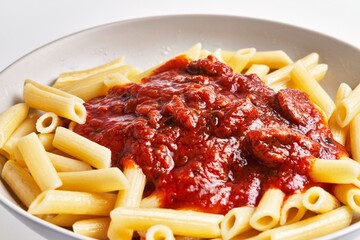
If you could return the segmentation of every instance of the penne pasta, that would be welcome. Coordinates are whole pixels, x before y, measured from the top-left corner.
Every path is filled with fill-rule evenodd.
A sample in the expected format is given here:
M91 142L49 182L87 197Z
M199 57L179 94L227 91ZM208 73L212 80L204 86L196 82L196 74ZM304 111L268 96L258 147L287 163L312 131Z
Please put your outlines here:
M22 157L35 181L42 191L54 189L62 185L61 179L59 177L46 152L43 146L35 133L32 133L23 137L18 141L17 146Z
M88 215L84 215L66 214L45 214L47 215L43 215L42 219L50 223L54 224L58 226L64 227L68 227L68 228L72 227L74 223L79 221L82 220L88 219L95 218L95 216Z
M111 151L107 148L102 146L63 127L58 127L55 132L55 134L53 142L53 146L58 149L70 155L75 157L88 163L92 166L96 168L109 168L111 164ZM69 141L70 138L73 141Z
M260 201L249 221L250 226L259 231L264 231L273 227L277 225L279 221L280 217L280 211L285 195L281 190L273 188L274 189L269 189L265 192Z
M19 127L22 122L26 119L29 109L28 105L24 103L19 103L7 109L7 110L0 114L0 148L2 148L16 129L17 128Z
M90 170L93 168L88 163L74 159L57 154L49 152L47 152L47 154L57 172L70 172L83 171Z
M124 57L120 57L104 64L97 66L96 67L78 71L65 72L60 74L56 80L53 86L58 88L60 86L64 83L70 83L83 79L92 75L112 69L123 65L124 61Z
M57 190L47 190L38 195L29 207L28 212L32 214L76 214L102 216L109 216L110 212L113 208L116 200L116 195L111 193L92 193L71 191Z
M252 229L252 228L249 223L251 217L254 212L255 209L252 207L241 207L237 208L234 208L227 213L221 223L221 233L222 239L227 240L232 239L237 236Z
M280 216L279 224L282 225L289 224L300 221L304 216L306 214L307 210L303 203L303 195L302 193L298 193L290 196L285 200L281 209Z
M78 221L73 224L72 228L74 232L82 235L85 236L97 239L108 239L107 236L107 232L109 225L110 221L110 217L103 217L99 218L96 218L81 220Z
M311 211L318 213L325 213L330 211L340 206L340 204L338 200L332 195L325 190L323 188L314 186L309 189L304 193L303 197L302 202L305 208Z
M175 240L175 238L170 228L164 225L154 225L147 230L146 234L145 239L150 240Z
M117 68L111 69L88 77L62 87L60 89L64 91L74 95L84 100L84 101L88 101L93 98L104 95L107 93L108 88L104 82L107 81L114 81L119 82L124 79L124 74L129 71L134 67L128 65L124 65Z
M72 95L51 87L38 84L33 81L26 81L25 83L23 95L24 95L24 100L30 107L38 109L43 111L55 113L57 115L79 123L84 123L86 119L86 110L83 104L83 100ZM43 100L46 99L46 101Z
M355 181L359 175L360 171L360 165L356 162L348 158L344 158L339 160L333 160L315 159L310 170L309 174L312 180L316 182L320 182L340 184L344 184L351 183ZM338 174L340 172L343 174Z
M350 138L351 154L352 158L358 162L360 162L360 113L354 117L350 123L349 132Z
M190 211L156 208L145 208L123 207L118 207L111 212L111 219L116 224L120 224L125 228L136 230L145 231L151 226L160 224L168 226L172 230L175 235L181 235L193 237L208 238L215 238L220 236L220 223L224 216L219 214L213 214Z
M332 211L314 216L298 222L288 225L283 226L266 231L253 238L249 238L252 240L268 239L287 240L292 240L313 239L334 232L343 228L347 226L351 223L352 215L351 209L347 206L343 206Z
M360 189L357 187L351 184L343 184L341 185L336 185L333 190L336 197L338 199L344 204L348 205L351 209L358 213L360 213Z
M284 83L288 82L291 78L290 79L290 74L293 68L294 64L293 63L291 64L283 67L271 72L265 76L263 77L263 81L268 85L272 85L280 83ZM300 60L306 68L309 68L317 64L319 59L319 55L316 53L311 53L301 59Z
M37 119L36 124L36 130L40 133L51 133L55 131L55 130L58 126L62 126L62 121L55 113L51 112L46 112Z
M249 67L249 69L244 73L247 74L255 74L261 79L263 79L266 74L270 71L270 69L267 65L259 64L254 64Z
M5 164L1 173L1 177L9 186L23 204L27 207L29 207L31 203L41 192L40 188L39 188L34 179L27 170L23 168L13 160L8 160Z
M244 68L248 65L250 60L256 52L256 49L254 48L247 48L245 49L241 49L235 52L232 56L226 63L232 68L234 72L239 73L241 73ZM255 63L257 62L255 61L254 61Z
M126 162L124 169L124 174L127 178L129 187L126 189L119 191L117 197L115 204L115 209L118 207L139 207L143 194L146 182L146 178L141 168L131 159ZM131 240L133 235L133 230L125 228L121 225L117 224L116 221L111 220L109 228L108 235L110 239L127 239Z
M31 133L36 131L35 125L38 117L40 117L36 114L30 114L16 129L11 135L4 145L1 150L0 150L3 155L7 156L7 158L14 158L14 154L13 152L17 142L19 138L20 138Z
M340 127L344 127L348 125L355 116L360 113L360 83L348 96L342 99L339 103L337 107L337 121Z
M305 91L309 96L312 101L322 109L326 117L329 119L335 109L335 105L333 101L330 97L315 79L310 74L305 67L301 61L297 61L294 65L290 75L291 75L292 80L296 85L301 90Z
M55 147L53 145L53 141L55 136L54 133L41 133L37 135L41 143L45 149L47 151L51 151L55 150Z
M251 55L251 56L248 63L246 68L250 67L253 64L262 64L266 65L271 69L278 69L293 63L291 59L284 51L280 50L277 50L273 51L258 51Z
M71 172L62 172L58 173L59 176L63 184L57 189L62 190L78 191L87 192L92 192L96 193L116 191L128 188L128 181L124 175L119 168L114 167L110 168L100 169L83 171Z

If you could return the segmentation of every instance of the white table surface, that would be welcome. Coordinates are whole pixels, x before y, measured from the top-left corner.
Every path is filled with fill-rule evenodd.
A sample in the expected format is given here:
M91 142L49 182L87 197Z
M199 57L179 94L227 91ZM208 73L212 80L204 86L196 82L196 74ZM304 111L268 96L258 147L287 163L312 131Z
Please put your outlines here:
M53 0L14 0L10 1L0 0L0 71L25 54L49 42L66 35L91 27L120 20L148 16L176 14L201 13L235 15L258 18L283 22L314 30L334 37L360 48L360 0L304 0L300 1L292 0L254 0L250 1L234 0L145 0L63 0L59 1ZM2 240L36 239L40 240L44 239L16 219L0 205L0 235Z

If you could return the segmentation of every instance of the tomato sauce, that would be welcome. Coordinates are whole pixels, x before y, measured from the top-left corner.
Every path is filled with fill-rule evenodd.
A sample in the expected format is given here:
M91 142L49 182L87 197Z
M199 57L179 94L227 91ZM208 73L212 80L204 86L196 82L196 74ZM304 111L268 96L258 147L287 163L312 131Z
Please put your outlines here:
M225 213L235 206L256 206L264 192L270 188L278 188L288 195L315 185L308 176L313 158L336 159L347 154L345 148L335 141L321 112L310 101L306 94L297 90L287 89L276 92L262 83L255 74L245 75L233 73L232 69L211 56L193 62L185 56L178 56L156 69L152 75L143 79L141 84L132 83L124 86L115 86L108 91L107 95L93 99L85 104L88 114L86 123L75 127L76 132L112 150L112 165L123 168L124 160L130 157L141 167L147 178L146 195L153 194L159 197L162 207L171 208L183 208L215 213Z

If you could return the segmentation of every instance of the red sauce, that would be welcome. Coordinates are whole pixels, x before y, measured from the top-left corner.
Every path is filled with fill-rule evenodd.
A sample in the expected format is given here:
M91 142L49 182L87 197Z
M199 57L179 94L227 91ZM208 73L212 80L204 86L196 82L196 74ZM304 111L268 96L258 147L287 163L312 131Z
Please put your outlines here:
M142 169L147 178L147 194L155 194L161 198L162 207L171 208L187 208L215 213L225 213L233 207L244 206L256 206L263 193L269 188L276 187L288 194L303 190L314 184L308 175L313 158L335 159L347 154L345 149L333 139L324 117L310 101L305 93L290 89L282 90L277 93L268 87L255 75L234 74L231 68L216 60L213 56L193 62L182 55L169 61L159 68L149 77L143 79L141 84L131 84L111 88L106 96L97 98L86 103L88 116L85 124L76 126L75 131L80 134L111 149L112 153L112 165L123 168L124 159L132 158Z

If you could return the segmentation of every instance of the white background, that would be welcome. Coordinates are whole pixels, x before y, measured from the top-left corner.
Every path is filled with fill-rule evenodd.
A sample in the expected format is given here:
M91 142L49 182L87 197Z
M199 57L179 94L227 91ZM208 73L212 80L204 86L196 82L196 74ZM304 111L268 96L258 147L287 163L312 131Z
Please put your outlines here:
M120 0L63 0L59 1L53 0L0 0L0 71L22 56L47 43L69 34L91 27L120 20L148 16L176 14L202 13L236 15L270 20L287 23L317 31L339 39L360 48L360 0L304 0L300 1L290 0L252 0L248 1L234 0L169 0L165 1L157 0L140 1ZM0 206L0 235L2 240L37 239L42 240L44 239L21 223Z

